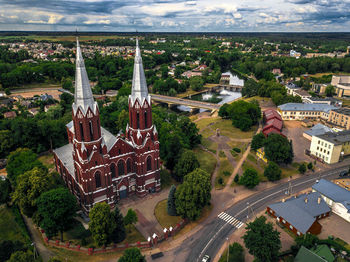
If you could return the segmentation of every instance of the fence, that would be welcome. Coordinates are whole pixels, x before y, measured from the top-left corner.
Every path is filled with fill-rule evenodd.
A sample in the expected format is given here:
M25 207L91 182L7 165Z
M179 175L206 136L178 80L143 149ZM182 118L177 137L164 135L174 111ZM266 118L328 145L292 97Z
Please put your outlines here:
M44 230L39 228L39 232L40 231L44 240L47 245L54 246L60 248L67 249L72 251L84 253L90 255L103 253L110 252L122 251L128 248L135 247L142 249L143 248L151 248L161 242L165 241L177 233L187 224L188 220L183 220L177 224L173 227L168 228L164 228L162 234L159 236L155 233L148 238L147 242L138 242L130 244L130 243L121 244L117 245L118 244L113 244L109 246L100 248L89 248L78 245L71 244L69 241L65 242L62 242L58 240L50 240L46 235Z

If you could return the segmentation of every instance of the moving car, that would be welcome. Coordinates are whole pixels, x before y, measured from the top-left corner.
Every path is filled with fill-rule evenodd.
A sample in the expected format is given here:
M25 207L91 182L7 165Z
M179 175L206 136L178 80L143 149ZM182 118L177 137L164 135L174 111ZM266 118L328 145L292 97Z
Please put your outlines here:
M207 255L206 255L202 258L202 262L209 262L210 261L210 257Z

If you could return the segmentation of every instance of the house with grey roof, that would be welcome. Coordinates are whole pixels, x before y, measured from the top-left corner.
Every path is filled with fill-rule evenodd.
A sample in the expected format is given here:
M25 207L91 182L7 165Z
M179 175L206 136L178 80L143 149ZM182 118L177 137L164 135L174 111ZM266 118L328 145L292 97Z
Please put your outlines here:
M319 182L315 183L312 187L313 192L319 193L323 199L332 210L332 212L338 215L350 223L350 192L344 188L329 181L322 178Z
M267 207L267 211L271 216L275 217L277 222L287 228L291 231L297 236L301 236L307 233L320 234L322 226L318 222L319 219L329 216L331 210L322 198L320 194L315 192L308 194L304 194L290 198L286 200L272 204Z
M321 135L326 133L329 132L334 133L336 132L332 129L322 124L318 123L317 124L313 126L313 127L308 130L307 130L303 133L303 137L311 141L313 136Z
M278 111L282 117L283 120L306 120L304 119L320 120L318 119L328 120L329 115L330 111L337 108L337 107L331 105L325 104L317 104L297 103L288 103L278 106Z

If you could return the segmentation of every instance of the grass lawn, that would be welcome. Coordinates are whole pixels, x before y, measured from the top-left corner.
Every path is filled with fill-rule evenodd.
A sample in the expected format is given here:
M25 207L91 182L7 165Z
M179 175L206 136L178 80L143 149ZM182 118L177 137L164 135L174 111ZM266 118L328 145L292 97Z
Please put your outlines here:
M25 225L19 212L18 208L15 206L10 207L6 207L6 205L3 205L0 209L0 241L3 240L10 240L14 241L17 240L29 245L31 243L30 238Z
M214 153L216 153L218 147L217 143L214 142L207 138L202 138L202 145L206 148Z
M298 167L296 167L292 165L288 165L287 167L281 167L282 173L281 179L282 178L284 178L289 177L294 175L299 174Z
M194 123L198 126L197 127L200 131L205 129L210 124L215 122L219 119L221 119L217 117L213 117L211 118L205 118L198 120L200 121L198 121Z
M42 83L33 83L29 84L21 85L15 87L11 87L11 91L14 95L17 92L16 89L33 89L38 88L42 89L49 88L59 88L63 87L59 84L49 83L46 82Z
M159 223L163 228L169 228L170 226L174 226L173 227L183 219L179 216L172 216L168 215L167 210L167 199L166 199L159 202L158 203L155 208L154 212L155 216Z
M125 240L121 242L121 244L130 243L135 243L139 241L142 242L146 241L146 240L143 236L137 229L134 225L129 225L131 226L126 226L126 231L127 235Z
M212 175L215 169L216 165L217 162L215 157L210 153L203 150L199 148L196 148L193 150L200 164L200 168L204 170L210 174L211 175Z
M50 171L55 168L54 160L53 156L54 155L50 153L50 154L45 155L41 156L38 158L48 169Z
M74 244L76 245L80 244L79 245L87 247L92 246L94 245L94 241L89 230L86 230L80 222L76 220L75 219L71 225L71 228L63 233L63 241L69 241ZM53 237L54 240L60 240L60 235L56 235L58 236ZM83 245L82 241L83 237L85 240L85 244Z
M258 173L260 181L260 182L264 182L268 181L266 177L263 174L264 170L267 165L263 161L259 161L257 160L255 155L251 152L250 152L247 157L247 158L243 164L242 166L243 172L248 168L250 168L255 169ZM241 176L243 174L242 172Z
M226 185L227 181L232 173L234 169L234 168L229 161L226 156L222 158L220 158L220 165L219 170L217 176L215 180L215 188L217 189L221 189ZM219 184L219 180L220 176L222 178L223 182L222 184Z
M230 138L237 139L247 139L252 138L255 133L257 129L257 126L253 126L250 131L244 132L237 128L236 128L232 125L232 121L227 119L215 118L217 119L213 125L211 126L213 130L219 129L221 134Z

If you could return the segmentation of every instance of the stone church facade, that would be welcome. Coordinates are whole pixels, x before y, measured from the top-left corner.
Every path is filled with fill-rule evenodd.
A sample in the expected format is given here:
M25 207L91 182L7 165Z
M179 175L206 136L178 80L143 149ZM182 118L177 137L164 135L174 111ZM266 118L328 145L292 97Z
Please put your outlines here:
M94 100L78 40L77 39L76 60L75 91L74 102L72 106L72 121L66 125L68 136L68 144L60 148L54 150L54 156L57 169L69 190L75 195L84 212L88 213L95 203L106 202L113 208L117 200L125 198L131 195L142 197L149 193L160 191L160 166L158 134L156 128L152 123L151 100L147 87L140 50L137 40L132 85L132 91L129 97L129 123L126 127L125 137L120 135L115 136L101 126L98 105Z

